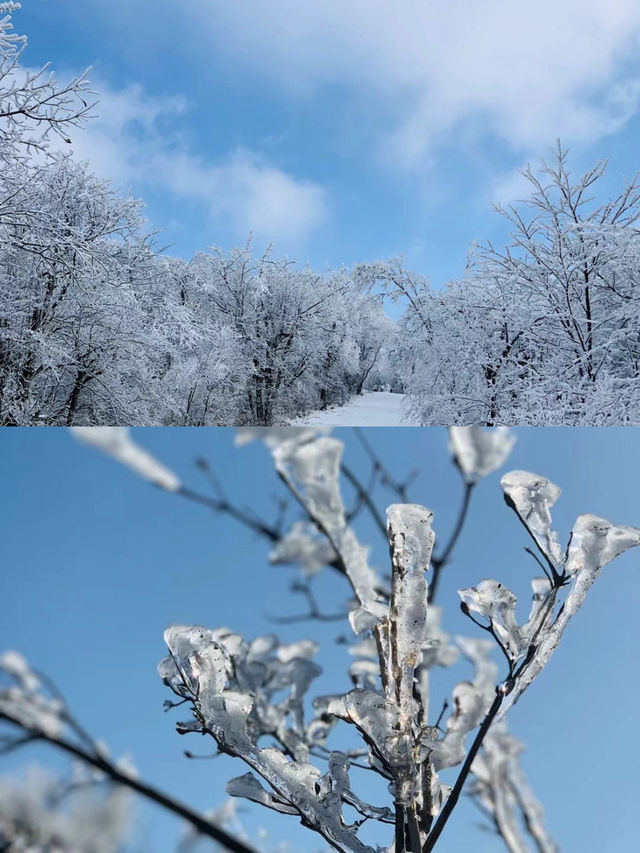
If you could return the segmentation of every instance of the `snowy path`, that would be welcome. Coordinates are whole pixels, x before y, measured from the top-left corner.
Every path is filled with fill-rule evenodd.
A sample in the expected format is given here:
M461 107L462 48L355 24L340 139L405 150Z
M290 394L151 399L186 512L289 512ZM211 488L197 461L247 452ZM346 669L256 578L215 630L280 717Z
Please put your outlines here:
M361 396L355 397L343 406L320 411L312 412L304 416L291 420L289 425L296 426L417 426L418 424L410 419L403 417L402 408L405 398L404 394L385 392L364 392Z

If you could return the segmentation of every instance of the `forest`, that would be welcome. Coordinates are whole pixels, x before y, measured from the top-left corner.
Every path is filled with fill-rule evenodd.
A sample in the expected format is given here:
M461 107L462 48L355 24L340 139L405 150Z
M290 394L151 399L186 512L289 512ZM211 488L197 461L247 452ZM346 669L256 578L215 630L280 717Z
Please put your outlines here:
M634 178L613 199L597 199L597 184L607 165L601 161L579 178L571 177L567 152L559 143L554 158L524 172L531 194L520 203L496 210L511 226L511 242L503 249L489 244L472 246L465 276L442 287L433 287L426 276L406 270L400 257L318 272L269 251L256 255L250 244L227 251L213 246L186 260L159 249L159 238L145 227L143 202L124 196L59 147L92 115L93 95L84 75L60 84L47 68L32 72L21 62L27 39L13 32L14 3L1 3L0 32L0 425L282 425L300 414L339 405L366 389L402 392L414 422L424 425L571 424L580 426L640 423L638 282L640 195ZM393 302L401 307L397 320L387 313Z

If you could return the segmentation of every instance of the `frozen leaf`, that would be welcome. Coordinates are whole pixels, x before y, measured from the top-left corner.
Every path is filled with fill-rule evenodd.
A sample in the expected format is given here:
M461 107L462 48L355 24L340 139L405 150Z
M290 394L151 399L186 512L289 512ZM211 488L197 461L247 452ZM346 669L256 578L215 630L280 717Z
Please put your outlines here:
M373 628L388 617L388 606L381 602L370 601L366 606L357 607L349 612L348 619L352 629L357 636Z
M511 430L507 427L483 428L475 426L449 427L450 449L459 468L468 482L473 482L477 479L491 473L503 465L513 449L516 440Z
M298 810L273 794L265 790L253 773L247 772L245 775L231 779L226 786L226 792L232 797L241 797L259 803L277 811L288 814L297 814Z
M486 714L486 702L482 692L475 685L468 682L461 682L453 689L453 710L447 720L447 730L442 740L435 744L431 753L431 760L436 770L454 766L463 761L466 753L464 744L466 734L478 726Z
M499 639L512 662L517 661L526 651L528 645L516 621L515 615L516 597L512 591L498 582L490 579L481 582L474 587L458 591L464 607L469 610L476 612L490 620L491 626Z
M269 555L270 562L274 564L299 564L305 576L310 577L318 573L326 566L334 561L336 557L335 551L326 537L318 534L317 528L309 523L298 521L293 524L291 528L278 542Z
M277 470L293 493L304 507L317 528L326 535L340 562L351 584L359 603L362 613L350 620L355 631L365 630L386 615L386 605L380 600L379 591L381 583L368 564L368 549L361 546L346 520L340 492L339 476L343 446L340 441L329 438L319 438L306 443L286 441L273 449L273 455Z
M569 576L581 571L597 575L600 569L630 548L640 544L640 529L628 526L615 526L606 520L590 514L580 515L573 528L567 554L566 569Z
M514 510L554 569L560 572L564 559L555 531L551 530L552 520L550 510L559 497L561 490L546 478L523 471L512 471L503 476L501 483L507 504Z
M101 450L154 484L169 491L178 491L182 485L176 475L159 462L131 439L129 429L125 427L70 427L71 431L76 438Z

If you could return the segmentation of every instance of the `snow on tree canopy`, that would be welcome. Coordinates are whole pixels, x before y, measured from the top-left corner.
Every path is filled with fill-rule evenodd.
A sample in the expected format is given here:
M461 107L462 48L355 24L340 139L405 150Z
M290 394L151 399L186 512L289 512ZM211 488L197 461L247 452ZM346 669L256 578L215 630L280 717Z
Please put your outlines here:
M84 442L101 450L138 474L156 485L169 491L178 491L181 487L180 481L173 472L168 469L131 439L129 429L125 427L70 427L71 431L74 436Z
M463 474L467 482L473 482L478 478L486 476L502 466L510 454L515 444L516 438L508 427L483 428L475 426L449 427L449 439L450 449L458 466Z

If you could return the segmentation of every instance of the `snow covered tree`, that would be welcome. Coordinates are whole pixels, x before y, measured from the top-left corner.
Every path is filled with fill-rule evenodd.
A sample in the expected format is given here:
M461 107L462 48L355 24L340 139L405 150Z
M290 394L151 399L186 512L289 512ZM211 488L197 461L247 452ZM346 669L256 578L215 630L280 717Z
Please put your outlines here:
M0 159L6 167L17 159L27 162L34 152L46 152L51 135L55 134L68 143L72 128L81 126L94 105L87 100L91 95L86 73L72 79L66 84L59 84L47 65L36 71L28 70L21 66L21 61L27 46L27 38L13 31L12 15L21 8L20 2L0 2ZM0 212L5 202L0 195Z
M381 281L393 298L404 301L406 309L398 338L407 389L412 396L412 409L423 424L553 424L600 425L640 422L638 358L639 300L638 260L640 249L640 188L635 178L616 196L599 204L592 196L607 164L601 161L576 180L568 169L568 152L558 144L553 160L535 171L529 167L522 172L532 189L528 199L498 211L512 227L511 242L503 251L491 245L473 247L465 279L449 283L443 290L432 290L425 279L406 272L398 261L362 266L371 280Z
M136 418L125 374L136 362L140 348L151 350L151 343L144 338L140 302L144 291L138 267L148 262L149 251L140 230L140 203L122 198L70 158L57 155L37 170L37 179L24 188L25 205L38 213L27 221L14 222L11 217L0 217L0 413L2 424L70 424L79 420L118 422Z

